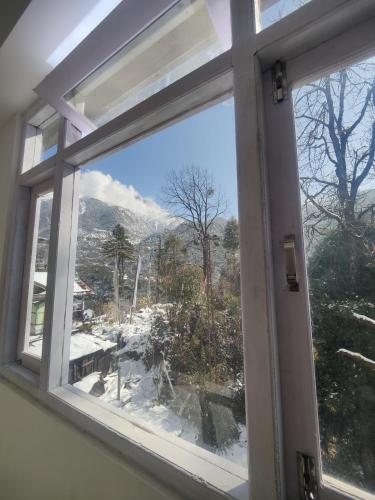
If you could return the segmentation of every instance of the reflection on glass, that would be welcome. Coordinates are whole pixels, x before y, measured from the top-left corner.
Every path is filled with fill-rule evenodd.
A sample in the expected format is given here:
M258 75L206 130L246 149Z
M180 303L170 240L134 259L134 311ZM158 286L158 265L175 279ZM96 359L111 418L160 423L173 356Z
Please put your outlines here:
M322 460L324 473L375 493L375 219L375 177L374 173L375 131L374 123L375 61L371 59L343 69L304 86L294 92L294 102L303 221L307 256L319 417Z
M48 266L48 259L51 225L52 201L52 192L44 195L39 196L37 202L35 233L35 249L33 253L34 259L31 268L31 276L33 276L33 289L30 298L31 303L30 312L29 346L27 351L35 355L41 356L42 350L42 343L44 324L46 297Z
M265 29L306 4L312 0L258 0L258 31Z
M239 254L233 100L231 99L168 128L92 165L82 173L80 185L80 209L70 357L69 383L119 409L132 420L149 426L178 444L181 438L219 456L214 458L224 464L229 460L238 466L239 473L246 476L246 439L240 293ZM191 212L178 199L185 190L184 201L190 206Z
M162 16L91 75L65 96L66 100L95 124L99 126L144 100L215 57L229 48L231 44L229 0L183 0Z

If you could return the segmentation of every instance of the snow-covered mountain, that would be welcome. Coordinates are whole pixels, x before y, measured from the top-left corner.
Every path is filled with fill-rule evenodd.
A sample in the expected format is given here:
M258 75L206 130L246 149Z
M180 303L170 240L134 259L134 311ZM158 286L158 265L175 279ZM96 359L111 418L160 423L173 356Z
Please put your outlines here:
M79 222L79 231L80 237L88 236L105 237L117 224L121 224L125 229L132 243L136 244L154 233L158 233L163 231L167 227L174 223L173 218L165 211L161 209L158 213L152 207L149 213L146 212L137 214L130 210L120 206L110 205L104 202L94 198L84 197L80 199Z
M112 296L112 277L113 263L103 255L103 244L117 224L121 224L125 229L129 238L135 247L135 253L142 256L143 268L149 274L155 274L156 263L155 258L158 246L171 230L179 236L186 246L188 261L201 265L202 260L201 249L196 240L196 235L189 225L171 216L164 209L155 210L155 202L152 202L149 213L142 208L137 214L123 206L115 206L91 197L81 197L79 207L79 218L76 263L76 273L104 299ZM38 245L38 266L44 269L48 259L48 244L52 203L52 199L42 201L40 216L39 236L46 239ZM217 279L225 257L225 252L221 244L226 220L219 217L213 226L213 232L218 238L218 243L212 245L211 249L214 266L214 279ZM136 268L136 258L133 262L127 262L127 273L131 282L135 274ZM140 285L142 287L142 275Z
M125 229L132 243L136 244L155 233L163 232L167 227L176 226L176 220L172 217L164 209L155 210L155 203L151 204L149 212L145 209L138 214L124 207L112 205L91 197L81 197L79 207L79 240L88 238L101 239L105 239L117 224L121 224ZM52 199L42 201L40 220L40 235L48 238L48 234L50 222ZM147 207L146 203L143 207Z

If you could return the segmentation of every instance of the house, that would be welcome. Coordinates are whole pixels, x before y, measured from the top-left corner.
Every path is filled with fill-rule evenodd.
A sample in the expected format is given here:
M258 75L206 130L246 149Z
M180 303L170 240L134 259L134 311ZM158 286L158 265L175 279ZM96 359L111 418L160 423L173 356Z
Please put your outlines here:
M47 281L47 271L36 271L34 274L34 287L32 305L32 314L30 332L31 335L37 335L41 334L43 330ZM73 321L83 321L84 317L85 303L85 298L94 296L95 292L85 283L77 277L74 282Z

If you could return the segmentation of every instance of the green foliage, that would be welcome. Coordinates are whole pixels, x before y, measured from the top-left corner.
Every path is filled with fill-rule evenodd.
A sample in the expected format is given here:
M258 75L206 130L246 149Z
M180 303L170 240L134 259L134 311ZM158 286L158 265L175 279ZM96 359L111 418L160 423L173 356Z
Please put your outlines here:
M332 232L317 245L309 263L310 290L316 376L321 440L324 465L326 472L366 488L375 487L375 424L373 418L375 411L375 373L366 366L351 359L346 358L337 351L344 349L361 354L375 361L375 327L371 323L359 320L353 313L361 314L375 318L375 306L369 301L374 299L375 289L374 268L372 264L373 257L365 249L360 241L355 241L342 231L337 230Z
M214 353L210 353L215 360L212 374L208 362L209 357L208 332L209 326L204 301L187 304L174 304L168 307L165 313L157 317L153 323L146 356L149 367L160 362L163 356L168 362L171 370L177 373L187 375L202 383L209 380L213 375L217 383L243 381L243 352L241 326L241 316L240 303L238 298L232 296L227 298L227 304L221 303L222 311L217 311L213 336Z
M308 264L310 285L313 293L319 296L323 296L332 300L343 300L349 298L359 297L370 300L374 300L375 284L375 262L373 256L366 250L361 239L355 239L344 231L338 230L331 232L317 244ZM368 230L368 237L375 239L375 231Z
M159 278L159 291L162 301L176 303L187 303L200 300L201 291L202 273L201 269L198 265L192 264L186 262L186 250L182 241L179 237L172 233L170 233L165 240L163 246L160 247L158 256Z
M238 221L232 217L227 222L224 231L223 243L223 247L227 250L233 252L237 251L239 248L239 228Z
M165 313L155 318L152 328L148 346L146 351L145 358L148 366L150 367L159 363L163 357L168 363L172 372L181 373L193 377L198 374L203 375L208 372L208 365L203 361L207 358L206 331L206 325L203 318L205 313L203 304L195 304L188 308L176 304L167 308Z
M240 297L232 295L227 295L221 305L223 310L218 310L215 317L216 323L216 340L215 344L216 352L216 360L217 364L220 368L219 373L216 374L222 382L229 380L243 382L243 345Z

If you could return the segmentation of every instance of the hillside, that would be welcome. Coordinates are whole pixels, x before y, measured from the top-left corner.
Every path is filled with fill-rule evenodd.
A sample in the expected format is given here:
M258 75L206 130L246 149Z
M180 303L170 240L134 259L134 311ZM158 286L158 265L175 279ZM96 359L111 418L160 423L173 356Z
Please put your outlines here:
M187 250L187 260L192 263L201 264L201 253L200 248L196 241L194 233L188 224L180 222L166 213L155 217L154 210L147 214L137 214L126 208L107 204L97 199L86 197L80 198L78 237L76 264L76 272L88 285L94 289L100 299L109 299L112 295L112 262L103 258L102 250L103 244L116 224L121 224L125 229L136 250L142 257L142 271L140 281L140 293L148 286L148 279L155 280L156 268L155 257L158 246L171 231L177 234L183 241ZM212 231L218 238L218 243L212 245L212 254L214 274L214 280L218 279L218 269L222 266L225 256L224 250L220 243L222 238L226 220L221 218L216 221ZM48 238L52 200L44 200L41 206L39 237ZM136 263L127 263L128 285L130 290L133 283ZM38 249L38 260L45 262L49 245L45 244L42 248Z

